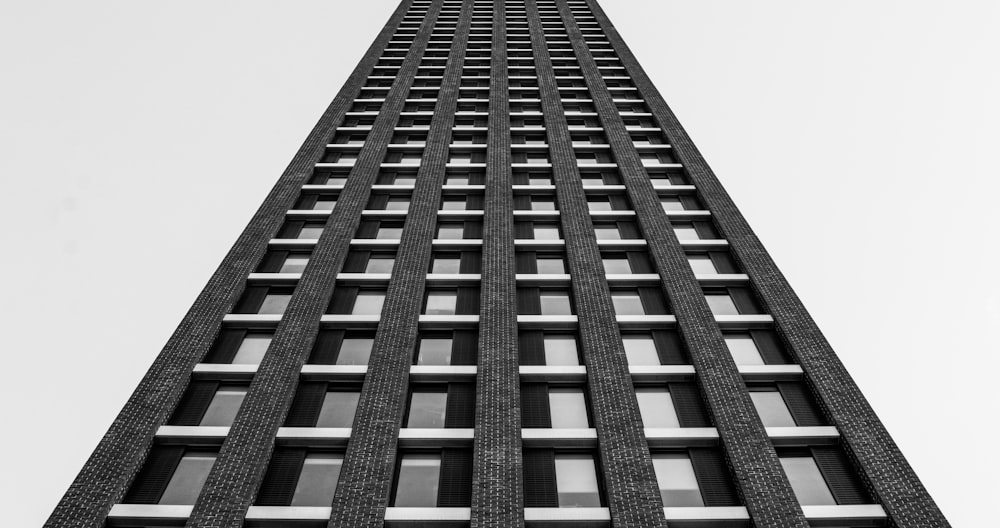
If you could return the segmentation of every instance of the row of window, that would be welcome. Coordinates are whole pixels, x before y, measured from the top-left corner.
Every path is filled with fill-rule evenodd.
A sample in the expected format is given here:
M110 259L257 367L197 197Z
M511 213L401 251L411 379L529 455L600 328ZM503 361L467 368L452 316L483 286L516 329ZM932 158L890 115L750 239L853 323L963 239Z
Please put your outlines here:
M364 208L369 211L407 211L412 203L410 193L394 192L373 192ZM466 193L460 194L448 193L443 195L438 205L439 211L482 211L484 207L484 196L478 193ZM600 212L615 211L623 213L633 213L632 208L627 196L623 194L592 194L587 195L587 207L590 212ZM534 211L548 212L560 210L554 194L540 193L532 194L514 194L513 207L515 211ZM295 210L332 211L338 202L338 194L331 193L307 192L303 194L294 205ZM705 209L696 196L686 195L660 196L661 207L667 212L701 210Z

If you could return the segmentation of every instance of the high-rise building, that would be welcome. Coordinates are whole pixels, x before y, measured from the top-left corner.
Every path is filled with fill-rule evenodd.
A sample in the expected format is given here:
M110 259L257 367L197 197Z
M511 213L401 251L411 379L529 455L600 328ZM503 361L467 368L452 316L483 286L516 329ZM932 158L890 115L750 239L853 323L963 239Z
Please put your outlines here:
M944 527L945 520L823 336L595 0L403 0L191 308L48 521L49 527L538 527Z

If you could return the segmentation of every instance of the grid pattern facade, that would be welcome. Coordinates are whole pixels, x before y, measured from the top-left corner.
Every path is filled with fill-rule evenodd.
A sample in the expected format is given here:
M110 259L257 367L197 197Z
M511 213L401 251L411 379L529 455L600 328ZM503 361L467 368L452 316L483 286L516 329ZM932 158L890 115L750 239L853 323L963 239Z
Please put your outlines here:
M943 527L946 521L789 286L595 0L403 0L197 300L47 522L49 527L539 527L755 527L862 526Z

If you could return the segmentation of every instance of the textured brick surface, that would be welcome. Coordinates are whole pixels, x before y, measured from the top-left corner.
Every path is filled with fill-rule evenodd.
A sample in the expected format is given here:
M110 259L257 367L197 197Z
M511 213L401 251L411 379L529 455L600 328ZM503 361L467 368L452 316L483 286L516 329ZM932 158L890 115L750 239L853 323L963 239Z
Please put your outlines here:
M45 527L101 527L110 508L123 497L151 447L157 428L165 422L186 389L192 369L207 353L220 329L222 320L239 298L247 278L266 251L269 240L274 237L299 194L299 190L311 174L335 128L343 118L406 10L409 1L404 1L386 24L340 91L320 118L284 172L204 288L47 521ZM307 347L293 351L300 354Z
M510 155L510 147L505 7L503 0L494 0L493 5L492 49L490 85L486 181L484 218L479 354L477 385L476 440L475 444L472 501L472 528L523 526L519 385L517 345L516 296Z
M655 475L623 346L615 318L615 313L574 152L535 0L526 0L527 10L549 147L575 305L578 316L580 341L588 374L588 392L599 440L599 456L614 527L653 527L666 525Z
M661 278L663 290L677 319L680 332L689 350L698 375L697 379L714 418L730 466L739 484L741 495L757 527L808 527L780 465L777 456L751 401L746 388L687 260L615 105L565 0L557 0L562 15L609 142L649 249Z
M702 200L712 212L721 233L729 242L735 256L774 318L777 329L806 373L807 380L824 405L831 420L840 430L848 451L859 467L869 489L887 511L892 525L903 527L944 527L949 525L848 373L792 289L655 87L597 2L588 0L598 21L673 147L676 154L685 167Z

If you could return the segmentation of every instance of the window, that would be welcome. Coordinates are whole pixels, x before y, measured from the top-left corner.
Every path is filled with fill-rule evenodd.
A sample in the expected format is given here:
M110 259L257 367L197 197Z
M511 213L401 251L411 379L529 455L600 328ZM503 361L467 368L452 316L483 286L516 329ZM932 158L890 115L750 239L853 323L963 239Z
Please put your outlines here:
M315 427L338 428L348 428L352 427L356 411L360 396L360 392L356 391L329 391L325 393L322 405L316 422Z
M540 314L545 315L570 315L573 313L569 295L566 293L554 292L544 292L539 295Z
M556 210L555 202L553 198L533 196L530 201L530 209L533 211L552 211Z
M291 254L286 257L279 270L279 273L302 273L309 261L309 256L305 254Z
M409 198L405 197L391 197L385 202L384 210L399 210L404 211L408 210L410 202Z
M603 266L606 274L631 274L632 270L627 258L602 258Z
M692 226L678 225L673 228L676 237L680 240L696 240L700 239L697 230Z
M634 366L651 365L659 365L661 364L653 338L648 336L624 336L623 342L628 364Z
M457 297L457 292L431 292L427 294L427 299L425 305L424 314L431 315L453 315L456 313Z
M652 455L654 468L664 507L698 507L705 506L699 487L697 478L689 455L680 453L673 453L669 454L656 454Z
M293 289L288 287L262 286L248 286L234 309L234 313L241 314L283 314L291 299Z
M612 299L616 314L620 316L627 315L645 315L645 311L643 307L642 301L638 293L626 292L612 292Z
M417 365L448 365L452 364L452 359L453 339L449 337L425 337L420 339L418 347L417 360Z
M377 230L375 237L377 239L388 239L393 240L400 239L402 234L403 229L402 227L384 226L380 226Z
M327 507L332 504L343 462L343 456L338 454L324 453L310 453L305 457L293 495L290 506L322 506Z
M734 360L737 365L763 365L764 361L753 339L750 334L725 334L725 342Z
M556 226L544 225L536 225L532 229L534 239L539 240L557 240L561 239L560 229Z
M460 223L444 223L439 225L437 233L437 239L448 239L453 240L458 239L462 239L464 234L464 224Z
M369 362L370 357L373 346L374 339L370 338L343 338L340 349L336 359L336 365L359 365L366 366Z
M644 426L650 428L675 428L680 426L670 392L664 387L647 387L643 388L635 388L640 412Z
M204 414L199 425L202 426L220 426L227 427L231 426L242 404L248 390L243 387L221 386L215 393Z
M259 314L283 314L291 299L292 295L289 293L268 293L265 297L260 307L257 312Z
M433 257L431 268L431 273L440 274L456 274L460 273L461 260L458 255L441 255Z
M440 480L441 457L437 455L411 455L402 456L400 464L393 505L397 507L436 507Z
M684 206L679 197L665 197L660 199L661 206L665 212L682 211L686 208Z
M208 453L190 452L184 454L169 480L158 503L172 505L193 505L206 481L216 458L216 453Z
M354 315L380 315L384 301L385 294L380 292L362 292L357 294L351 314Z
M836 505L837 503L815 461L811 456L803 455L801 456L780 456L780 462L789 480L795 495L801 505Z
M565 274L566 272L565 262L563 258L551 256L544 256L536 259L536 272L539 274Z
M586 400L582 389L576 388L550 388L548 396L549 402L552 428L590 428L588 416Z
M595 225L594 230L597 240L621 240L622 238L620 231L617 227L604 225Z
M395 261L394 257L382 256L375 256L368 259L365 269L365 273L380 274L391 274Z
M596 465L593 456L585 454L560 454L555 456L555 465L556 485L558 492L558 507L600 507L601 504Z
M797 425L782 395L777 389L758 388L750 391L750 396L755 408L765 427L794 427Z
M695 274L708 274L713 275L718 273L718 272L711 258L707 255L690 255L687 257L692 269Z
M406 428L444 428L448 393L443 390L430 391L424 390L414 390L411 394Z
M705 296L712 313L717 316L735 315L739 315L740 313L732 297L726 293L707 293Z
M231 363L236 364L241 364L258 365L263 358L273 338L273 334L255 333L247 333L240 342L232 359Z
M544 360L546 365L559 366L575 366L579 365L579 354L576 339L572 336L543 336L543 346Z

